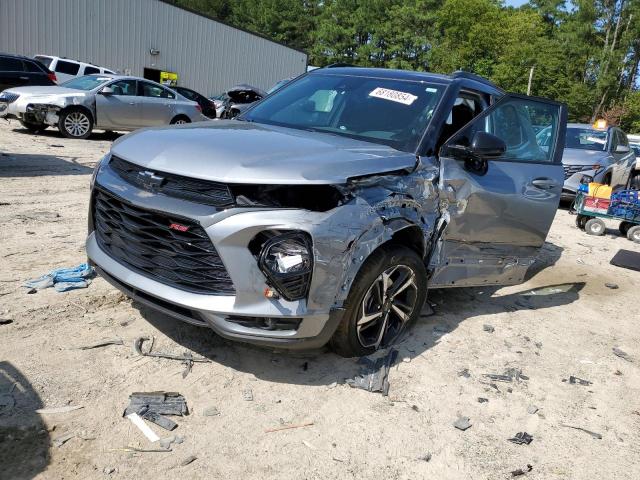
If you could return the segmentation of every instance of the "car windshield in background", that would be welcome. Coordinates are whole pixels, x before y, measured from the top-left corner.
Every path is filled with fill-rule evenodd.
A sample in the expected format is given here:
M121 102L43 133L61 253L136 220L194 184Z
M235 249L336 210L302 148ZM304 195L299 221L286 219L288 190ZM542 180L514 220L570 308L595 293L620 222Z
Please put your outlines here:
M606 149L607 137L607 133L608 132L585 128L568 127L566 133L565 148L600 151L604 151Z
M309 75L282 88L258 104L239 119L292 128L333 134L390 146L401 151L413 152L428 124L444 89L442 85L432 83L328 74Z
M60 86L66 88L89 91L94 89L105 83L112 78L89 75L72 79L68 81L61 84Z

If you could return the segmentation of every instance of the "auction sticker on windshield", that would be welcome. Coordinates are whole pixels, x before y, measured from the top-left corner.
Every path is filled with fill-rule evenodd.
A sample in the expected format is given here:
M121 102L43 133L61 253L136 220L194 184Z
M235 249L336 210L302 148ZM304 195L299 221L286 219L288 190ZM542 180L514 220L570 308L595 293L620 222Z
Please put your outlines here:
M370 96L400 103L407 105L411 105L418 97L409 93L389 89L378 87L368 94Z

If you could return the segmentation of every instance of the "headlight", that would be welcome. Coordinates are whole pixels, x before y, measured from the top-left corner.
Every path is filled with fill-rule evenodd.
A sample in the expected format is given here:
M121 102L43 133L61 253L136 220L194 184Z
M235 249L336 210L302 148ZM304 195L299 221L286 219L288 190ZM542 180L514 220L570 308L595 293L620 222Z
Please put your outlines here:
M258 237L262 237L260 253L258 259L259 266L271 285L286 299L291 301L305 298L308 292L313 266L313 256L311 239L307 233L298 231L290 232L264 232Z

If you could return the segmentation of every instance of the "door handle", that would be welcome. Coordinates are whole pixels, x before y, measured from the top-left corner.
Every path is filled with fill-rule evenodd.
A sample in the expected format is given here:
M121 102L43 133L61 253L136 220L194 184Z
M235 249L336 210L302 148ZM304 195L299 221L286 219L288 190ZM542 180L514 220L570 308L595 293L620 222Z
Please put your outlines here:
M18 77L22 80L29 80L29 77Z
M129 105L134 105L137 103L135 102L128 102Z
M532 179L531 184L534 186L541 189L545 189L547 190L555 188L557 185L557 183L551 179L547 178L537 178L533 180Z

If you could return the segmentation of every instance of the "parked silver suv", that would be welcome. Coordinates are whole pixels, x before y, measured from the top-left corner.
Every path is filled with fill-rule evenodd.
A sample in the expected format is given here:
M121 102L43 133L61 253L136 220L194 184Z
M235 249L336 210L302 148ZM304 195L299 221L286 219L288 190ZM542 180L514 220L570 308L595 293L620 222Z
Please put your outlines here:
M11 88L0 93L0 117L19 119L25 127L33 131L43 130L49 126L57 126L62 134L70 138L88 138L94 128L109 130L132 130L143 127L186 123L207 120L198 104L155 82L135 77L102 74L84 76L73 79L59 86Z
M418 317L429 288L519 284L544 242L558 206L563 180L562 156L567 112L561 104L535 98L507 94L482 78L461 72L450 76L380 69L333 68L316 70L291 82L234 120L139 131L119 139L97 167L92 186L87 252L90 260L107 280L136 300L192 324L210 327L224 337L262 345L296 348L318 347L328 342L343 356L365 355L392 343ZM543 147L538 145L533 125L551 128L550 142Z

